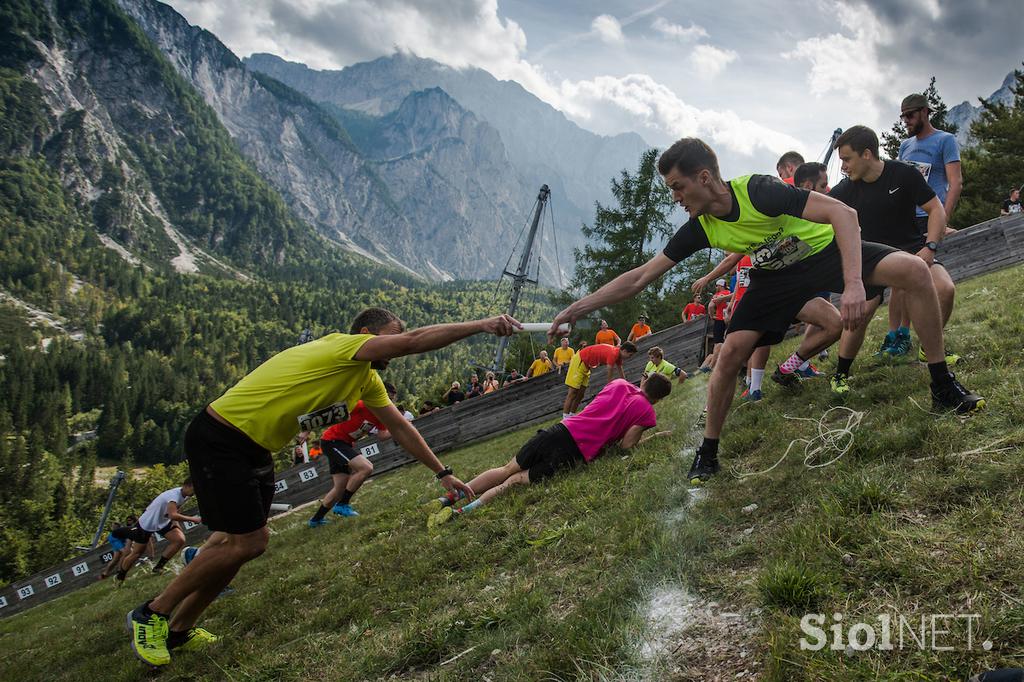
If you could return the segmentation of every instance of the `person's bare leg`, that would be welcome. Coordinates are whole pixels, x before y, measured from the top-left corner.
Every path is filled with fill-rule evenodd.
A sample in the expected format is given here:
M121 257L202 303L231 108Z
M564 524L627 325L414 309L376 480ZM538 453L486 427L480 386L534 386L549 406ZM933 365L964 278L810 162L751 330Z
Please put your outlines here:
M956 290L955 285L948 272L941 264L933 264L930 269L940 306L943 328L947 324L954 308Z
M748 367L752 370L764 370L767 364L770 354L771 346L759 346L753 351L748 362Z
M478 496L490 489L499 485L505 481L511 476L522 471L514 457L510 462L503 466L490 469L480 474L467 483L469 486Z
M797 319L807 323L807 330L797 352L801 358L808 359L813 357L839 340L842 332L842 321L838 310L828 301L819 297L815 297L806 303L798 313Z
M350 474L347 482L344 488L350 495L355 493L373 472L373 465L366 456L360 455L349 461Z
M510 476L500 484L489 489L479 496L479 506L489 504L494 498L505 493L511 486L529 483L528 472L520 469Z
M904 296L903 292L895 288L891 290L888 306L889 326L889 331L895 332L900 326L909 326L909 318L906 312L904 304Z
M124 580L130 570L141 556L147 547L148 543L132 542L131 551L126 554L122 560L119 569L118 579Z
M746 330L738 330L729 333L719 353L708 383L707 414L704 437L717 440L719 436L733 398L739 369L745 359L749 358L762 332Z
M168 560L174 557L177 552L185 545L186 540L184 534L181 529L174 527L165 537L167 543L161 556L163 560Z
M941 311L931 274L926 263L914 255L899 252L891 253L880 260L871 275L866 279L866 283L877 286L888 286L901 289L905 292L904 302L930 364L945 361L945 348L943 336Z
M586 390L586 386L581 386L580 388L574 389L573 400L572 406L570 412L574 414L579 410L579 407L585 395Z
M880 296L868 301L868 313L866 319L865 324L852 330L843 330L839 345L839 357L854 360L862 346L866 333L868 324L880 305Z
M170 629L177 631L187 630L193 626L201 613L230 582L245 563L259 556L265 551L269 538L269 529L265 526L257 530L242 534L225 534L224 541L205 547L184 570L169 583L159 595L150 602L149 608L157 613L168 614L173 613L170 623Z
M574 405L579 403L575 400L576 392L582 390L571 387L568 387L566 398L563 405L563 414L572 414Z
M321 501L322 506L329 509L334 505L341 496L347 485L349 474L345 473L339 473L337 474L331 474L332 480L332 487L324 496Z

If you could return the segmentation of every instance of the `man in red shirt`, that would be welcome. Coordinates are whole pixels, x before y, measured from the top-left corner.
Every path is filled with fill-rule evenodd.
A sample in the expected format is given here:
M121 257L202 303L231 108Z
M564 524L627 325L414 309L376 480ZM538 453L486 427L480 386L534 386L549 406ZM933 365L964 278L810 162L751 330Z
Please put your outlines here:
M595 344L581 349L571 360L566 375L565 384L569 387L563 408L563 418L570 416L577 410L589 383L591 369L604 365L608 367L608 382L612 380L613 370L617 368L620 378L625 378L622 366L623 360L630 358L638 351L633 342L625 341L618 347L602 344Z
M698 292L694 294L692 301L685 306L682 313L682 318L684 322L687 322L706 313L706 309L701 300L701 294Z
M726 280L720 278L716 283L716 289L708 305L709 313L713 314L713 344L712 351L705 359L699 370L706 373L712 371L716 362L718 353L723 343L727 327L725 319L726 306L733 296L726 285Z
M358 516L358 512L351 507L350 502L352 497L366 479L372 474L373 466L367 457L355 450L354 443L376 429L379 439L390 438L390 433L376 415L359 399L347 420L330 426L321 436L321 447L328 460L333 486L322 499L320 507L307 524L311 529L327 524L326 514L333 509L334 513L345 517ZM397 393L394 384L384 383L389 399L394 402Z

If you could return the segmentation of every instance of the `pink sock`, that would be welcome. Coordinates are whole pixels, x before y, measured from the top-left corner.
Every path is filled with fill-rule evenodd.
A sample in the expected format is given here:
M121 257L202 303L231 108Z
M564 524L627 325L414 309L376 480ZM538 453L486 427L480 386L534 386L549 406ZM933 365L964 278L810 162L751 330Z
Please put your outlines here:
M804 363L804 359L794 352L786 361L779 366L780 372L784 374L788 374L795 371Z

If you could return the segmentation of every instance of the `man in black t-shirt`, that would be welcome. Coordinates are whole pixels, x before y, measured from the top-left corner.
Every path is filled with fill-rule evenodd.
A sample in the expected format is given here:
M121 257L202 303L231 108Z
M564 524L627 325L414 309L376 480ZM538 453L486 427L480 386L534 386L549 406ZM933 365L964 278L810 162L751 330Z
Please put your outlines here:
M839 338L842 328L857 328L866 322L867 300L878 296L886 285L908 290L908 304L920 335L930 343L929 360L933 406L967 415L985 406L985 400L959 384L946 366L940 313L927 265L920 259L887 246L861 240L856 211L828 196L799 189L764 175L750 175L726 181L721 178L717 157L707 144L696 138L683 138L675 143L659 157L658 169L675 200L691 216L663 249L646 263L619 276L557 314L548 333L551 339L562 334L560 325L574 322L594 310L635 297L650 283L693 254L710 247L751 256L750 287L732 317L723 348L708 385L708 411L703 441L696 451L688 478L691 483L703 481L720 471L717 455L720 435L733 396L739 368L756 347L781 341L794 318L816 325L821 332L806 336L799 349L775 371L784 376L793 376L801 363ZM819 291L842 291L842 319L836 319L836 308L816 296Z
M1009 199L1004 201L1002 206L1000 215L1009 215L1020 214L1022 211L1022 204L1020 200L1020 193L1019 189L1015 188L1010 190Z
M946 324L952 312L956 288L947 271L934 257L945 230L946 216L942 203L917 169L903 162L879 159L878 139L873 130L859 124L846 130L836 141L836 147L846 178L830 191L830 195L857 210L863 240L885 244L915 255L928 264L940 306L942 325ZM838 394L849 393L848 380L852 363L863 342L866 325L857 329L844 331L840 344L837 370L831 379L832 391ZM928 231L926 235L921 234L917 225L916 213L918 206L928 215ZM891 329L882 347L889 347L898 340L898 331ZM868 302L872 316L881 302L880 296ZM947 352L946 363L953 366L959 358Z

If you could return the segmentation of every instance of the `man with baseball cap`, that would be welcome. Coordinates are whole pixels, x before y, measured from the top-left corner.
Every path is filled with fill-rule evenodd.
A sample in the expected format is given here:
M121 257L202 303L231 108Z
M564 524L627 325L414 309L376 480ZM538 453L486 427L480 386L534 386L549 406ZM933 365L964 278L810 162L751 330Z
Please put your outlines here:
M947 225L946 234L952 229L947 227L951 220L963 187L959 148L955 136L948 132L936 129L930 122L930 105L925 95L913 93L902 100L900 118L906 127L909 137L901 143L897 159L915 167L919 170L944 207ZM889 305L889 331L879 352L891 356L905 356L910 351L909 309L904 305L902 292L894 290ZM922 236L928 233L928 214L918 206L916 213L917 229ZM951 310L943 310L944 315L947 319Z

